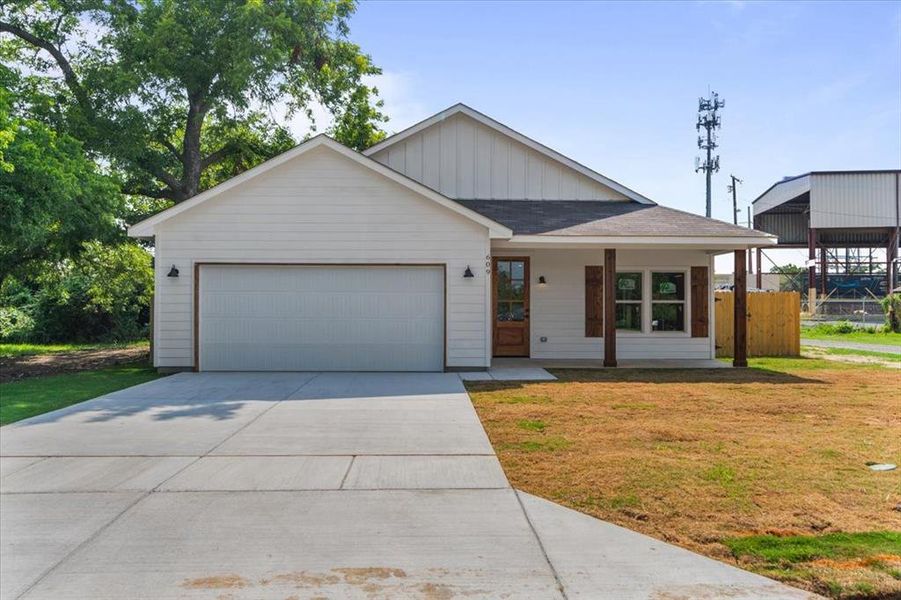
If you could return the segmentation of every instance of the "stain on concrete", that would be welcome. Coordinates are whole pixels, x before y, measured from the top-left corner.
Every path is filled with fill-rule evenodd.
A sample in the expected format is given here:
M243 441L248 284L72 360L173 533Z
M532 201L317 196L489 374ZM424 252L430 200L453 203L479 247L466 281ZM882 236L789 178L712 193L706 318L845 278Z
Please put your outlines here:
M303 596L309 600L329 600L331 594L347 595L349 589L353 588L370 600L385 600L393 598L416 598L424 600L451 600L455 598L508 598L509 594L493 594L487 590L442 583L439 579L452 573L446 569L427 569L415 575L409 574L403 568L383 567L342 567L323 572L297 571L270 574L255 581L236 574L223 574L183 580L182 587L187 589L206 590L243 589L242 597L251 588L264 588L276 593L287 587L285 600L299 600L301 596L290 593L290 589L321 593L311 597ZM221 593L216 600L235 600L236 596L231 593Z
M224 574L185 580L182 584L182 587L190 589L234 589L245 588L253 584L239 575L231 574Z
M363 568L338 568L332 569L333 572L342 574L346 582L353 585L357 585L364 584L372 580L383 580L391 578L406 578L407 574L404 570L395 568L377 567L365 567Z

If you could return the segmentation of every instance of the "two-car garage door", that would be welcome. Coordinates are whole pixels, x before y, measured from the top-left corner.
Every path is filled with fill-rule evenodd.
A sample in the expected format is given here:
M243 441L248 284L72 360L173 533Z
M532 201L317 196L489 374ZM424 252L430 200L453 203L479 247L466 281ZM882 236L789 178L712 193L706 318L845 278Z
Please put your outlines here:
M199 314L199 370L236 370L291 371L295 370L364 371L439 371L444 369L444 269L440 266L330 266L208 265L199 266L198 310Z

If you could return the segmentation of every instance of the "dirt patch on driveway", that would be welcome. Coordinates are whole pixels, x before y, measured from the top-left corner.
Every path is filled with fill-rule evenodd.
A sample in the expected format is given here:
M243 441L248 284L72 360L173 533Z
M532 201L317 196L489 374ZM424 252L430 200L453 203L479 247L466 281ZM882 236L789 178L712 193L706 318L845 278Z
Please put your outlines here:
M62 353L26 356L0 359L0 383L4 383L32 377L87 370L92 370L119 364L145 361L149 359L149 349L145 346L131 346L120 348L108 348Z

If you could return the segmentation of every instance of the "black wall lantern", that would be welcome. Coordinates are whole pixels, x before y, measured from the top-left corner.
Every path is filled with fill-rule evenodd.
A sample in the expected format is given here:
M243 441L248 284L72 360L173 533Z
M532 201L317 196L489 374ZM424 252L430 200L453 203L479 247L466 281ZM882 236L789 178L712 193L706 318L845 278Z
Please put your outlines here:
M178 268L174 265L171 266L169 273L168 271L167 277L177 277L179 276L179 272Z
M542 287L546 286L547 283L546 280L545 276L541 275L538 279L538 285Z
M470 266L467 266L464 272L463 277L466 278L473 278L474 274L471 269Z

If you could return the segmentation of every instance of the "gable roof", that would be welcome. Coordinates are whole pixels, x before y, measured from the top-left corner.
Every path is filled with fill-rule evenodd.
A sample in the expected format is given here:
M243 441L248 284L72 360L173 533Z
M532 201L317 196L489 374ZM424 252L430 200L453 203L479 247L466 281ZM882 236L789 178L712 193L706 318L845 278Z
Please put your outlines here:
M658 236L675 237L734 237L749 238L774 237L767 233L690 213L658 205L645 205L634 203L599 201L567 201L547 200L537 201L457 200L463 205L511 228L515 235L566 236L654 237Z
M491 237L509 237L513 234L509 228L494 221L387 167L343 145L324 134L320 134L301 144L234 177L229 179L210 189L150 217L128 228L128 236L133 237L148 237L153 235L155 226L246 182L263 174L270 170L319 147L324 146L452 211L488 228Z
M575 171L622 194L631 200L644 204L656 204L652 200L593 170L526 136L480 112L462 103L458 103L402 131L391 136L364 151L365 156L370 156L381 151L457 114L463 114L486 126Z

